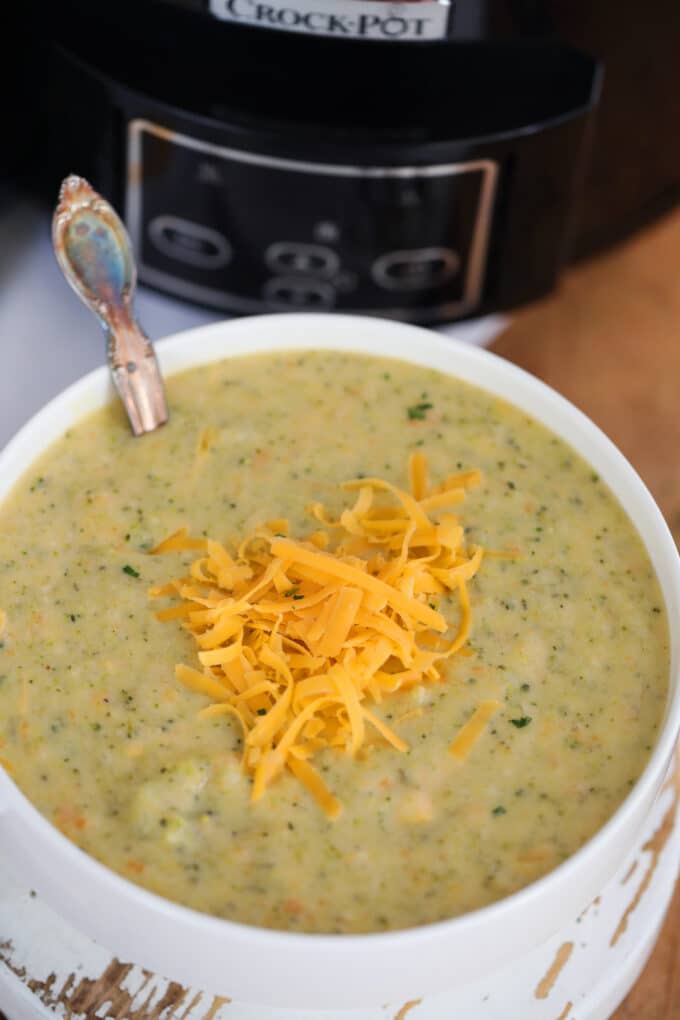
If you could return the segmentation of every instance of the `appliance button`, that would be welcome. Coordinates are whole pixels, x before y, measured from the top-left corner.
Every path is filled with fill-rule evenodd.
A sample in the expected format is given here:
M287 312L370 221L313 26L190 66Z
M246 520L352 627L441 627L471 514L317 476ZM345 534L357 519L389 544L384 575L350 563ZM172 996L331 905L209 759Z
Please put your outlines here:
M456 275L460 268L460 257L454 250L443 247L430 247L419 249L394 251L380 256L374 263L371 270L374 281L382 288L392 290L418 290L439 286Z
M323 242L334 243L339 241L341 233L340 227L335 221L329 220L321 220L315 224L313 232L316 241Z
M320 310L331 308L335 303L335 290L330 284L316 279L297 277L276 277L268 281L265 285L262 292L263 297L268 304L274 307L299 309Z
M325 246L292 242L278 242L269 246L265 253L265 261L268 267L275 273L288 273L310 275L330 278L338 271L340 264L339 256L331 249Z
M148 232L151 241L159 252L169 257L196 267L206 269L218 269L228 264L232 257L232 247L226 238L216 230L172 215L161 215L156 217L149 223Z
M333 283L338 292L346 293L357 289L360 280L355 272L343 270L334 279Z

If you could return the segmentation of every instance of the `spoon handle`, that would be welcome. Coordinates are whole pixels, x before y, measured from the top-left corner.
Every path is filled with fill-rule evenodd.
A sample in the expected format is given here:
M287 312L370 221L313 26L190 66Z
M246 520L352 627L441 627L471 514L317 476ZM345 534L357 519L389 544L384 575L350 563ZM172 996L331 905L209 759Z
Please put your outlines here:
M53 243L58 263L71 287L98 318L107 338L107 355L114 382L125 408L135 437L152 431L167 421L168 413L161 374L151 342L134 317L132 305L136 282L136 268L128 235L123 224L110 204L92 189L83 178L72 175L63 180L52 226Z

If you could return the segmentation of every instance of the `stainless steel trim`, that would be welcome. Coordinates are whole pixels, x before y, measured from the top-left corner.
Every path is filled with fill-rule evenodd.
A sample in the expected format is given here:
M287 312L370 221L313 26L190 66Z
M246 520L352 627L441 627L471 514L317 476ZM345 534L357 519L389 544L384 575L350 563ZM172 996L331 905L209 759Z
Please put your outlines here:
M266 302L234 295L205 286L193 284L145 265L141 258L142 204L142 137L145 132L174 144L226 160L293 172L366 179L412 179L454 176L475 171L481 172L483 177L462 299L426 309L355 309L363 313L415 322L444 320L472 312L479 302L488 249L491 220L499 170L497 162L489 159L480 159L457 163L394 167L386 166L361 166L300 161L267 156L216 145L171 130L142 118L136 118L128 123L128 141L125 213L127 227L136 250L140 279L191 300L238 313L254 313L268 310Z
M222 158L253 165L279 169L336 176L367 178L424 178L459 174L476 170L497 172L497 162L487 159L480 159L459 163L418 166L362 166L295 160L258 154L221 146L182 134L142 118L131 120L128 126L129 142L134 144L134 153L128 153L128 183L130 183L130 168L140 170L140 135L145 131L172 143ZM135 184L140 185L140 177Z

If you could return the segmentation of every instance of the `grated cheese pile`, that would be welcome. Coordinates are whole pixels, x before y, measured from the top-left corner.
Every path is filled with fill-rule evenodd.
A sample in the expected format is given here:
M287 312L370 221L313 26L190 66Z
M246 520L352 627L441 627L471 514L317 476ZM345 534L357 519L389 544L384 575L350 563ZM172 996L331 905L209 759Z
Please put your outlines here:
M234 556L217 540L191 538L184 528L159 544L151 554L196 550L202 554L191 565L189 575L150 590L150 597L173 596L182 601L155 614L160 621L180 620L196 641L200 669L184 664L176 665L176 676L183 685L213 700L199 715L205 718L227 715L237 718L244 735L243 768L253 778L252 799L257 801L285 768L296 776L330 817L336 817L342 808L310 762L318 751L329 746L356 755L367 741L367 726L400 752L409 746L369 708L393 692L440 679L439 662L464 651L472 620L467 584L482 564L482 547L466 547L463 527L450 508L463 502L466 490L480 483L479 471L471 471L449 477L439 487L429 487L426 457L416 452L409 460L410 493L376 477L346 482L343 488L358 491L354 504L333 521L319 502L308 509L323 527L299 542L289 537L287 520L273 520L243 541ZM451 640L443 639L449 625L435 604L444 593L454 593L459 607L459 628Z

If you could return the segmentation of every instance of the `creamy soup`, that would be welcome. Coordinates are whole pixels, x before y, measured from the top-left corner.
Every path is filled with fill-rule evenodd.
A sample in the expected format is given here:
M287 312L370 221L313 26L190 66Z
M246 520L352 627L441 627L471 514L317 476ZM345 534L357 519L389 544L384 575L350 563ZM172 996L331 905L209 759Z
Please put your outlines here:
M669 661L667 622L655 574L635 530L603 482L572 449L522 412L486 393L421 366L351 354L291 352L238 358L184 372L168 381L171 422L150 436L133 440L117 404L96 413L65 433L32 468L0 510L0 606L6 617L0 648L0 755L17 783L41 812L83 849L138 884L203 912L257 925L312 932L367 932L421 925L478 908L523 887L569 857L608 819L630 790L648 759L664 713ZM310 532L307 504L318 499L335 512L348 502L338 483L360 475L378 475L403 487L409 453L425 451L434 480L471 467L483 471L483 482L458 510L469 540L492 550L518 549L515 559L487 557L470 586L473 615L470 654L449 661L443 681L396 694L373 709L410 745L406 753L374 741L356 759L334 750L321 751L315 764L345 808L337 819L328 818L292 774L283 774L256 804L250 802L250 779L240 770L241 732L232 718L197 719L205 698L177 684L173 665L197 660L194 642L178 623L157 622L146 592L188 566L192 554L151 557L148 549L179 527L234 543L267 518L288 517L293 535ZM463 762L447 750L478 704L491 698L502 706Z

